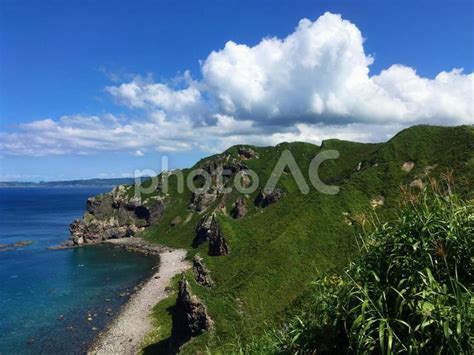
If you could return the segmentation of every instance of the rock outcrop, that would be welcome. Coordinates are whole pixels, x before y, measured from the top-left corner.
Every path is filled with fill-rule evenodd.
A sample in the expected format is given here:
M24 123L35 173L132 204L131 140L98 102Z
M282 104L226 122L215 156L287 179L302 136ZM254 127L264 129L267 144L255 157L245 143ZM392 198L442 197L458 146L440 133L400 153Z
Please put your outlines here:
M191 202L190 209L196 210L194 211L198 212L202 212L206 210L209 206L215 202L218 196L218 191L216 190L210 189L206 192L199 193L193 192Z
M143 202L133 197L128 197L126 187L124 186L117 186L111 192L92 197L87 200L86 209L83 219L74 221L69 227L70 233L70 238L66 245L72 246L97 243L108 239L130 237L134 235L145 227L158 222L164 213L165 209L165 205L162 199L158 196L152 197Z
M236 174L242 171L248 171L248 166L238 159L233 158L229 155L222 155L206 161L200 164L199 168L206 172L211 177L210 186L206 191L193 192L190 203L188 206L189 211L203 212L215 204L218 199L226 194L226 188L230 187ZM242 185L247 187L250 183L250 179L248 175L244 174L242 178L243 182ZM255 153L250 149L246 151L244 147L246 156L254 156ZM201 182L202 187L202 178L197 177L194 181L198 183Z
M212 279L211 279L209 271L205 266L203 263L203 259L198 255L196 255L193 259L193 271L195 278L196 282L206 287L211 287L213 283Z
M32 244L34 242L30 240L22 240L17 242L9 244L0 244L0 252L16 250L16 249L25 247Z
M255 206L264 208L272 204L277 202L285 196L285 194L281 189L277 188L276 188L269 192L264 192L262 189L255 199L254 204L255 202Z
M196 233L195 237L193 241L193 247L197 247L204 242L208 240L209 244L208 255L213 256L223 256L229 254L229 248L227 243L225 239L221 233L219 227L215 214L211 214L202 218L198 223L196 227Z
M249 159L257 158L258 160L258 156L254 150L248 147L239 147L238 152L240 158L244 160Z
M233 158L229 156L223 156L207 161L203 164L201 168L203 169L211 175L215 175L222 174L225 176L231 176L242 170L248 170L248 166L237 159Z
M125 225L121 226L116 223L116 220L108 221L93 220L87 224L84 220L76 220L69 225L70 237L67 245L73 246L77 246L85 244L91 244L100 242L108 239L130 237L142 229L132 225Z
M231 211L231 216L236 219L239 219L243 217L247 214L247 210L245 202L245 199L242 197L236 201L234 208Z
M175 307L172 316L172 332L170 340L171 350L174 353L178 352L181 346L192 338L199 335L208 330L213 326L213 322L209 316L205 306L196 296L191 293L189 285L184 276L179 283L179 289Z

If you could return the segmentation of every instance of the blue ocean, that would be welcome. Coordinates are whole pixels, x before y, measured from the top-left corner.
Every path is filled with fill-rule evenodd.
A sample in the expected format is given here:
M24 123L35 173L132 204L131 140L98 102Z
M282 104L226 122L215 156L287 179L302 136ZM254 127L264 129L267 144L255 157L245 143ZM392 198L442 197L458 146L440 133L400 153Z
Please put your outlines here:
M0 244L10 244L29 239L32 244L14 249L0 249L0 354L37 353L83 353L94 338L111 320L116 313L127 300L134 287L151 273L156 263L156 259L105 245L63 250L47 250L48 246L56 246L68 238L68 226L74 219L82 216L87 198L110 189L98 188L0 188Z

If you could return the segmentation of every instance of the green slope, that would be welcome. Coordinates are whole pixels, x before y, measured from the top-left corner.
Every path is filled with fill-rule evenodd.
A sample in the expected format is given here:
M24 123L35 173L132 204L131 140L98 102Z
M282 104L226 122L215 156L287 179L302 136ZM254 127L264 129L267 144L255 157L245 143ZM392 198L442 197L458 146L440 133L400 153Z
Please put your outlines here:
M452 127L414 126L401 132L384 144L365 144L336 140L325 140L321 146L304 143L282 143L275 147L251 147L260 157L243 161L247 166L257 172L263 187L282 152L286 150L291 152L309 184L308 169L311 159L322 150L335 149L341 153L338 159L324 162L321 166L320 175L323 181L341 187L337 195L323 195L311 186L309 195L300 193L291 174L284 173L277 186L287 193L284 198L264 209L254 207L253 203L258 191L246 198L249 213L243 218L236 220L218 208L218 221L231 250L228 256L207 257L207 242L196 249L191 246L195 233L195 226L203 214L188 212L188 206L191 200L191 192L176 193L176 180L172 176L169 195L165 197L167 209L161 223L144 231L144 238L173 247L183 247L189 249L189 258L199 252L210 271L216 285L211 290L195 283L190 272L188 278L195 294L202 299L215 323L215 329L194 339L184 347L183 353L191 353L206 349L223 352L230 351L227 344L239 341L244 343L270 325L279 322L294 308L305 301L303 295L311 280L329 271L337 271L346 266L356 251L357 227L349 221L362 218L374 211L370 201L383 196L384 204L376 209L381 218L390 219L397 209L401 185L408 185L418 178L426 183L429 177L437 178L449 169L453 170L459 192L469 198L473 198L474 164L474 130L472 126ZM215 202L205 213L215 210L220 203L225 204L227 213L240 196L234 192ZM229 154L238 159L238 147L232 147L222 154L203 159L192 168L203 167L209 162ZM415 163L412 171L404 171L402 167L405 162ZM156 314L161 318L168 317L158 304ZM171 227L171 221L179 216L183 222ZM167 336L161 332L159 337L149 341L158 341ZM185 176L191 170L184 170Z

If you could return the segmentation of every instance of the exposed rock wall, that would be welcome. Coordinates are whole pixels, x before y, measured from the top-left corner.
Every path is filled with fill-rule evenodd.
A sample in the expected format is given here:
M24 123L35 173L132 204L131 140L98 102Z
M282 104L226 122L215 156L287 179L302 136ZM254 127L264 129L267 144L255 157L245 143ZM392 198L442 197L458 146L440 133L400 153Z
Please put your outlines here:
M140 200L133 197L128 197L126 187L124 186L117 186L111 192L92 197L87 200L86 211L82 219L75 220L69 227L70 233L70 238L67 244L71 246L97 243L108 239L130 237L134 235L145 227L158 222L162 216L165 210L165 205L162 199L158 197L152 197L143 203Z
M199 168L202 169L211 176L211 185L207 190L193 193L188 209L198 212L203 212L216 202L218 198L224 195L223 190L227 186L232 182L232 178L239 172L248 170L248 166L236 159L229 156L222 156L215 159L204 162Z
M258 159L259 157L253 149L249 147L239 147L238 150L239 157L244 160L250 159L254 159L254 158Z
M206 287L210 287L214 284L210 276L209 270L207 269L203 263L203 259L198 255L196 255L193 259L193 271L195 278L196 282Z
M277 202L285 196L285 194L281 189L277 188L276 188L269 192L265 192L262 190L257 196L254 202L255 206L264 208L272 204Z
M234 207L231 212L231 216L236 219L239 219L243 217L247 214L247 208L245 203L245 199L242 197L241 196L236 202Z
M209 206L215 202L219 194L217 190L213 189L209 189L207 192L197 193L193 193L192 196L190 208L191 209L195 210L197 212L202 212L208 208Z
M223 256L229 254L229 248L227 243L220 231L217 219L215 214L211 214L211 215L203 217L198 223L196 227L196 235L193 241L193 246L196 247L206 241L209 241L208 255L213 256Z

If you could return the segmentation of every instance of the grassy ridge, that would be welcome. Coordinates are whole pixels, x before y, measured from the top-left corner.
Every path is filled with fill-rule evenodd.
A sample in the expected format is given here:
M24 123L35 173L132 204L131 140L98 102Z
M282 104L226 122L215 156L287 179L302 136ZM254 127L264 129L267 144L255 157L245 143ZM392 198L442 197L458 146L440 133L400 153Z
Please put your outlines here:
M290 150L308 183L308 169L311 159L320 151L335 149L341 153L339 159L322 163L320 174L323 181L341 187L337 195L323 195L311 187L310 194L301 194L291 174L284 173L278 186L288 194L280 201L264 209L254 208L253 203L257 191L246 199L249 212L243 219L235 220L225 213L218 214L221 228L230 246L231 253L225 257L208 257L206 244L195 249L191 247L197 221L203 216L186 210L192 197L190 192L176 193L176 180L172 177L169 194L166 198L167 210L160 224L145 231L145 238L174 247L188 248L190 257L199 252L215 280L215 287L207 289L192 282L192 275L188 277L194 292L204 301L216 325L215 330L194 339L182 350L186 353L208 348L213 351L227 351L229 343L234 343L237 337L244 343L271 325L279 323L298 306L305 303L305 295L311 281L320 275L340 272L357 253L355 238L360 231L357 223L350 222L373 210L370 201L382 195L385 204L377 210L383 219L392 219L399 205L400 185L410 184L417 178L427 181L427 176L437 177L448 169L452 169L456 177L456 184L461 194L472 197L474 176L474 131L472 127L446 127L416 126L401 132L388 142L379 144L365 144L334 140L324 141L321 146L304 143L284 143L274 147L252 147L260 158L247 160L245 164L258 173L262 187L270 175L282 152ZM238 195L232 192L225 200L226 210L230 211ZM408 172L401 168L405 162L414 162L414 168ZM237 159L237 146L224 152ZM183 222L173 228L170 222L179 215ZM213 156L198 162L194 169L219 156ZM222 201L218 200L208 210L212 210Z

